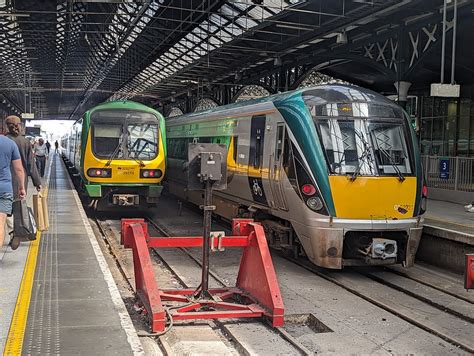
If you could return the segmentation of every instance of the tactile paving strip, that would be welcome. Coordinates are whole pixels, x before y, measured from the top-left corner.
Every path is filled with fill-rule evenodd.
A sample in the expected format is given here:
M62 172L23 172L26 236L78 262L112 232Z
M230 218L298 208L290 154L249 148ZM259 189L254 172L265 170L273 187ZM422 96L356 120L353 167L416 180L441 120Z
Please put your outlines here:
M43 233L41 240L32 292L26 331L23 344L23 354L41 355L62 354L66 355L73 354L131 354L131 349L112 300L105 280L88 237L67 177L65 168L57 156L52 165L48 199L50 223L50 231Z

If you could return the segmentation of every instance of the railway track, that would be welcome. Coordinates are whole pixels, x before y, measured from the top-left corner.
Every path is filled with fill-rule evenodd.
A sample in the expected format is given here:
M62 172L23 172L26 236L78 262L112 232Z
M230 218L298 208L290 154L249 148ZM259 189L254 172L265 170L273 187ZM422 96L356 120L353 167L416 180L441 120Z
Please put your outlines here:
M465 291L459 278L452 277L447 274L422 265L407 269L400 266L382 267L350 268L340 271L329 270L317 267L306 259L295 259L279 254L284 258L317 275L345 289L351 293L404 320L413 325L439 337L453 345L474 354L474 294ZM167 232L167 227L150 220L149 222L161 230ZM186 251L199 265L201 256ZM212 271L214 279L219 280L218 274ZM190 207L191 211L198 214L196 210Z
M111 220L102 220L94 218L94 222L98 228L103 239L106 243L112 256L113 256L119 271L127 282L129 288L135 293L135 287L133 281L133 277L128 271L127 266L124 266L123 250L118 244L119 238L115 229L116 225L120 226L120 222ZM239 338L227 324L218 320L206 321L214 330L219 329L222 335L227 338L231 337L235 351L242 355L250 355L255 354ZM274 332L293 347L296 353L293 353L307 356L315 354L299 342L283 329L281 328L272 329L265 325L269 332ZM172 275L173 279L179 283L182 288L192 288L188 284L156 250L152 249L155 264L158 260L161 267L164 266L168 272ZM170 232L163 226L148 218L147 222L163 236L171 236ZM201 262L194 255L184 248L178 249L193 262L197 267L201 268ZM210 273L211 279L220 286L227 286L226 281L215 272L211 270ZM146 337L162 337L158 334L152 334L145 332L139 332L139 336Z
M349 271L335 271L322 269L303 259L296 259L284 256L289 260L303 268L339 286L373 304L430 333L434 334L448 342L470 353L474 353L474 308L472 299L446 291L438 285L407 276L395 269L389 268L354 268Z
M462 285L458 278L452 277L442 272L430 270L427 266L416 266L410 269L405 269L397 266L369 268L352 268L341 271L335 271L322 269L303 259L295 260L282 255L287 260L322 278L343 288L349 292L413 325L418 328L435 335L461 350L474 353L474 324L474 295L468 293L462 289ZM147 220L159 234L165 236L176 235L175 231L177 227L173 221L168 219L160 219L160 223L152 219ZM277 330L280 337L292 345L299 354L314 354L311 347L307 348L284 329ZM201 268L200 255L196 250L181 249L182 254L194 262L196 268ZM226 285L226 280L222 277L223 269L218 273L211 268L211 279L219 285ZM214 325L225 335L229 335L238 344L238 337L234 337L230 328L218 321ZM178 273L174 273L173 277L185 288L189 283L182 279ZM172 273L173 267L156 253L156 257ZM235 348L241 354L249 354L244 345ZM200 219L199 215L195 210L196 220ZM275 263L278 267L278 259L274 259Z
M317 267L307 260L290 258L285 256L285 258L311 272L339 286L371 303L424 330L439 337L452 344L466 351L474 353L474 341L472 337L474 333L474 296L463 290L460 284L456 285L454 281L445 280L444 283L436 283L425 276L418 276L413 273L407 273L405 269L396 267L382 268L384 267L353 268L342 271L333 271ZM171 233L163 226L148 218L149 223L168 237ZM200 257L185 249L181 249L200 266L201 266ZM216 272L211 270L211 276L223 286L225 286L223 279Z

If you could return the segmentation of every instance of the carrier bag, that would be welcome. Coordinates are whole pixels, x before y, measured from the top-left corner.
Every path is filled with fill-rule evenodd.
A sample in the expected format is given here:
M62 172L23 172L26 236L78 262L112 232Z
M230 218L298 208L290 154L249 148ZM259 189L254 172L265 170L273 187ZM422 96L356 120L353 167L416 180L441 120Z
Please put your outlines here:
M26 200L20 200L13 203L14 229L14 236L31 241L36 240L36 225L34 215L31 209L27 205Z
M33 196L33 203L34 215L36 222L37 227L39 231L43 231L48 230L49 226L49 222L47 202L47 196L46 192L42 191L41 192Z
M49 222L48 205L47 200L48 192L48 188L46 188L40 192L40 198L42 201L43 217L44 221L44 225L45 229L43 230L48 230L49 228Z

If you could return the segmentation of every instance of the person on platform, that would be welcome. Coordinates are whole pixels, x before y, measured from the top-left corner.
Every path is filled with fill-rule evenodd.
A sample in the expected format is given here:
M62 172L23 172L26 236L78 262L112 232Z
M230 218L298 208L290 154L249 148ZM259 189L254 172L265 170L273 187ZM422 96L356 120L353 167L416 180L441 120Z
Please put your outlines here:
M41 177L44 177L45 170L46 164L46 160L48 155L48 151L45 143L44 142L43 138L40 138L34 148L34 152L36 160L36 164Z
M467 212L474 213L474 201L469 204L464 206L465 211Z
M59 144L57 140L56 140L54 144L55 146L55 152L56 154L59 153L59 152L58 148L59 150Z
M49 156L51 145L47 139L46 144L48 154Z
M26 193L24 183L24 172L19 151L17 146L14 141L4 136L0 136L0 246L3 246L5 235L5 225L7 216L12 214L13 197L12 174L10 166L13 165L13 170L19 183L18 192L19 199L24 199L26 197Z
M5 121L8 132L6 136L15 142L19 150L22 165L24 172L24 183L25 191L27 191L28 183L28 175L32 178L33 185L36 187L37 191L41 191L41 179L36 166L32 147L30 141L21 135L21 118L12 115L7 117ZM14 201L19 199L18 193L19 187L19 182L14 175L12 181L13 185ZM13 234L13 221L12 217L7 219L8 233ZM17 249L19 245L19 240L11 239L11 246L13 250ZM12 171L13 173L13 166Z

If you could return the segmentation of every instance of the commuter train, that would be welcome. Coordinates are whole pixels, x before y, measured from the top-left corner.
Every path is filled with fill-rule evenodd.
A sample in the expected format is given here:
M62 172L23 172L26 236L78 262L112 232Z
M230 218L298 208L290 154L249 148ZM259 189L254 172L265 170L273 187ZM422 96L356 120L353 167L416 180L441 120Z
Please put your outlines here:
M130 101L115 101L101 104L85 112L81 119L75 122L69 134L61 142L64 159L78 180L78 184L81 192L91 206L99 209L105 209L118 206L146 208L151 205L156 204L163 188L161 182L165 174L166 154L166 135L164 118L160 113L142 104Z
M196 204L202 204L201 191L187 191L186 161L188 144L192 142L222 143L227 145L227 190L214 192L214 201L217 214L227 219L235 217L254 217L264 225L270 245L296 256L304 254L316 265L327 268L339 269L351 265L401 264L412 267L421 236L427 191L423 181L421 164L416 137L406 113L397 105L377 93L354 86L323 85L224 106L167 120L168 166L167 176L170 192Z

